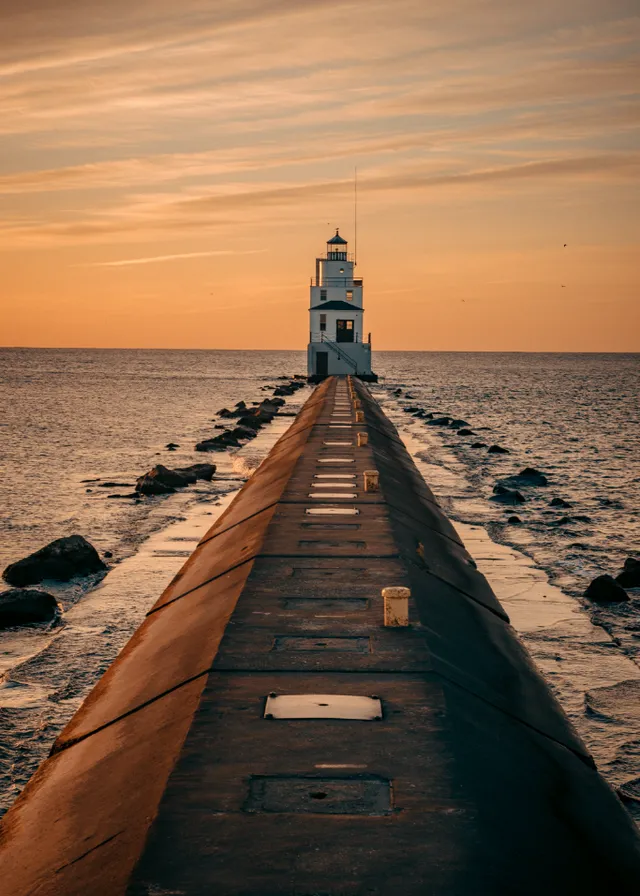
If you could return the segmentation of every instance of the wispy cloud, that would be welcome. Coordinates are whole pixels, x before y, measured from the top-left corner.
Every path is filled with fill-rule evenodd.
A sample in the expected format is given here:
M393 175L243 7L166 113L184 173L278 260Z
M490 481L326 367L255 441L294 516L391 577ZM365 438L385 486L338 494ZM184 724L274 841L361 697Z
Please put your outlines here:
M240 255L247 255L258 254L265 251L264 249L254 249L250 250L218 250L171 254L158 256L131 258L99 262L92 262L81 265L88 267L124 267L134 265L143 265L167 262L177 260L219 256Z

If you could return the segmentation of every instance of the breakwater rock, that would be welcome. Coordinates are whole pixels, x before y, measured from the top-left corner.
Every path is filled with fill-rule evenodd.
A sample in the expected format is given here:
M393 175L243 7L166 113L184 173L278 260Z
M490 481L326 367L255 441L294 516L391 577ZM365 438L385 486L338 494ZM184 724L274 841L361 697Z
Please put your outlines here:
M20 587L31 585L47 579L62 581L67 581L78 576L85 576L105 570L106 566L100 558L94 547L81 535L73 535L57 539L29 556L9 565L3 572L3 577L9 584Z
M509 505L513 505L525 503L526 499L520 492L514 489L509 489L502 485L498 484L494 488L490 500Z
M55 598L49 593L33 589L12 589L0 594L0 630L8 627L50 622L57 618L60 614L60 608Z
M636 588L640 587L640 560L635 558L627 558L624 563L623 569L616 577L616 582L624 588Z
M600 575L590 583L585 592L585 596L594 601L607 603L628 601L629 597L623 587L610 575Z
M172 493L178 488L182 488L194 483L199 480L211 481L216 469L214 464L202 463L183 468L170 469L162 465L158 465L138 479L136 483L136 492L146 495L158 495Z

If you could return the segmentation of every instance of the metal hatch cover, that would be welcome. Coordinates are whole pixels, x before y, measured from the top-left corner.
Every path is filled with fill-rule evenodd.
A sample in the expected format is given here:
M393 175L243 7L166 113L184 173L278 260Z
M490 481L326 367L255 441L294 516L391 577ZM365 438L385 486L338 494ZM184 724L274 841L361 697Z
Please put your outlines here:
M382 709L381 700L377 697L373 697L333 694L317 694L277 695L273 693L267 697L263 718L274 719L338 719L368 721L382 719Z

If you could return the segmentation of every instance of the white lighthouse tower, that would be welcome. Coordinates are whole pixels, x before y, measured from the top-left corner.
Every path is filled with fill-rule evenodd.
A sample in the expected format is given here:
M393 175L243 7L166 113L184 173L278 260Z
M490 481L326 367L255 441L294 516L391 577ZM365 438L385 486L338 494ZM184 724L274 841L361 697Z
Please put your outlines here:
M371 369L371 344L370 333L365 341L363 334L363 281L359 278L354 279L354 257L348 253L348 244L336 228L336 233L327 243L326 256L317 258L315 276L311 281L310 294L310 338L308 348L308 375L311 381L318 381L329 375L340 374L351 374L366 380L377 380Z

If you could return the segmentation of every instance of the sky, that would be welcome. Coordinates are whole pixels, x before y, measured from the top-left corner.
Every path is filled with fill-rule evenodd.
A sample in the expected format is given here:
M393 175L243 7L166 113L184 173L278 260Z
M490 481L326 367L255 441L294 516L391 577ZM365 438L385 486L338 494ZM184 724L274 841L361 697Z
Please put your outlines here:
M357 253L357 274L364 279L365 326L376 350L640 351L640 17L637 0L539 0L533 4L502 0L269 0L135 0L0 0L0 344L12 346L182 348L305 348L308 337L308 288L315 261L337 226ZM354 180L358 172L357 247L354 243Z

